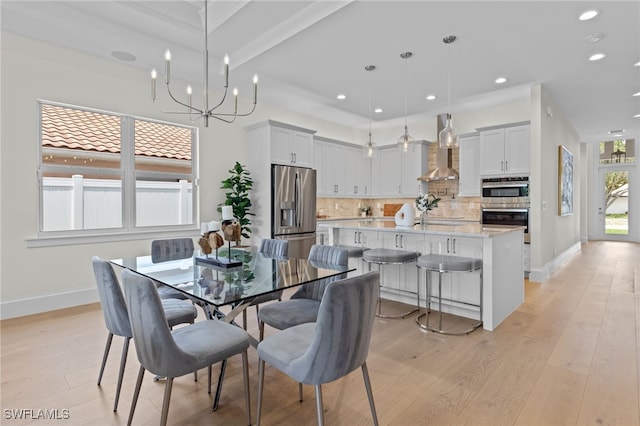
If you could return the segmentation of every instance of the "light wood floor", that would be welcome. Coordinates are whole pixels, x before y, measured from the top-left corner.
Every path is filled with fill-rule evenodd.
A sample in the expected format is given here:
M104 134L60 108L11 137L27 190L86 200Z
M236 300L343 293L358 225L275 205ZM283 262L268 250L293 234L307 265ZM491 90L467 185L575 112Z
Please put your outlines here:
M385 425L575 425L640 425L640 244L612 242L591 242L545 284L526 283L526 302L493 332L478 330L467 336L444 336L422 332L413 319L376 321L368 362L380 424ZM118 413L111 411L122 341L115 339L102 386L95 385L106 335L99 304L74 308L1 322L2 424L125 425L138 367L135 350L131 347ZM206 392L206 370L201 371L197 383L190 374L175 380L169 415L169 424L244 425L244 407L239 356L229 362L220 408L215 413L209 408L213 398ZM315 425L315 399L312 387L305 387L305 402L298 403L296 384L274 369L267 367L263 419L265 425ZM342 379L324 386L325 421L329 425L368 425L371 420L361 374L357 371ZM158 425L164 382L154 382L147 373L133 423ZM9 420L7 409L69 409L69 420ZM250 364L253 420L255 416L257 385L257 353L250 348ZM249 310L250 329L255 330L255 310Z

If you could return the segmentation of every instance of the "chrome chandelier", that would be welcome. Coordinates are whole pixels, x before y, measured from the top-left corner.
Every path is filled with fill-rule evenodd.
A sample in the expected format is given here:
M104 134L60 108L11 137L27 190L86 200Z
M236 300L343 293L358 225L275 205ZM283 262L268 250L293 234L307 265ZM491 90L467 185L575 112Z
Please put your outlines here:
M408 113L407 96L407 59L412 58L412 52L404 52L399 55L404 60L405 64L405 89L404 94L405 114L404 133L398 138L397 142L401 147L404 152L408 152L409 145L415 142L415 139L410 135L408 131L407 118Z
M224 61L224 75L225 82L223 95L219 102L213 107L209 108L209 66L208 43L208 15L207 0L204 3L204 103L202 108L197 108L192 105L192 89L189 84L186 89L187 95L186 103L176 98L171 90L170 81L170 74L171 52L167 49L165 53L165 83L169 97L178 104L186 107L186 111L162 111L171 114L187 114L191 116L197 115L192 121L203 118L205 127L208 127L210 117L228 123L233 123L237 117L247 116L254 112L257 102L257 89L258 77L256 73L253 78L253 105L250 111L243 113L238 113L238 91L237 87L233 89L234 103L233 112L216 112L225 102L228 94L229 78L229 57L225 54ZM152 88L152 99L155 105L157 90L156 91L157 72L155 68L151 70Z
M458 130L452 125L451 114L447 112L446 120L446 124L443 130L438 135L440 149L447 149L458 148L459 144L458 137ZM448 87L448 104L449 110L451 103L451 62L449 57ZM443 42L446 46L452 44L458 38L454 35L450 35L443 38Z

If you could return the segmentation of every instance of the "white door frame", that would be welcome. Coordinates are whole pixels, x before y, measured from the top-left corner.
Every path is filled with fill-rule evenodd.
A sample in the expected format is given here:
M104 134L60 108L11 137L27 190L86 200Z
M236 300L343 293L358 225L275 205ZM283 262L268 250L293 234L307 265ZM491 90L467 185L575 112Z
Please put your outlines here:
M635 163L616 163L614 164L600 165L597 169L597 179L593 193L595 197L594 209L595 225L595 239L600 240L631 241L640 241L639 236L640 230L638 216L639 212L638 205L638 199L636 187L637 182L636 177L636 167ZM629 227L627 235L609 234L605 233L605 208L604 179L607 172L629 171L628 195Z

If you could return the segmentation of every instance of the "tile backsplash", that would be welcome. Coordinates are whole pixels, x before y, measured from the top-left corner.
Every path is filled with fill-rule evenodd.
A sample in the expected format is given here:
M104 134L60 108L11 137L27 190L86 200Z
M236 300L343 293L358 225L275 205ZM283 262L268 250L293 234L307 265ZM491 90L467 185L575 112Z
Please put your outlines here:
M361 216L360 207L371 207L371 216L378 217L383 217L384 204L397 204L410 203L415 209L415 198L317 198L317 217L329 219L350 218ZM455 193L445 185L451 185L451 182L431 182L429 191L441 198L438 207L429 212L429 216L436 217L451 218L480 221L480 197L465 197L459 198L451 195L457 193L457 182ZM416 209L416 217L418 213Z

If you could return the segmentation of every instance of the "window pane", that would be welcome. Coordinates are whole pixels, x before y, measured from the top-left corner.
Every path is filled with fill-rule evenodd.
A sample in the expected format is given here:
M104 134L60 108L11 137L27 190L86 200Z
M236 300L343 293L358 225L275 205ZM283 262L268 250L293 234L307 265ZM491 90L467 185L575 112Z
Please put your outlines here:
M135 120L135 170L156 171L168 173L192 174L192 131L188 128L139 120Z
M42 132L41 136L42 156L42 163L72 166L110 168L120 168L121 139L121 126L119 117L111 115L86 111L47 104L41 104L41 122Z
M609 141L600 143L600 164L606 164L635 162L635 139L623 139L621 140Z
M605 234L615 234L628 235L629 231L628 210L629 212L628 199L629 171L617 171L615 172L607 172L605 176Z
M106 228L117 228L122 226L122 198L121 181L117 178L106 178L97 176L84 176L70 173L48 173L43 175L43 231L56 231Z
M185 180L150 180L136 179L136 225L141 227L148 226L193 224L193 186L191 181Z

